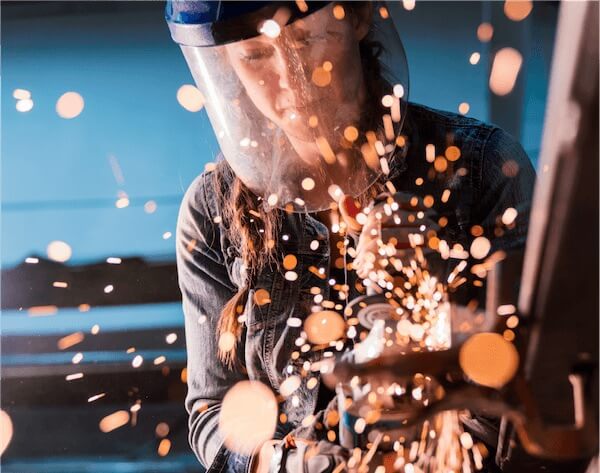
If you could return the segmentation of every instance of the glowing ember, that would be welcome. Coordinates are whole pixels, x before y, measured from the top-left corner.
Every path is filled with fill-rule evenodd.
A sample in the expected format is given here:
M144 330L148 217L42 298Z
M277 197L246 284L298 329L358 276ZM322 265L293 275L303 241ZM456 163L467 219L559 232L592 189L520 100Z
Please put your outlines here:
M34 105L34 102L30 99L23 99L17 101L15 107L18 112L25 113L31 111Z
M294 271L287 271L284 276L286 280L290 281L291 282L296 281L298 278L298 274Z
M278 409L275 397L270 389L261 383L254 381L241 381L232 387L224 397L219 418L219 429L227 448L237 453L244 454L250 454L258 446L267 440L271 439L275 431Z
M80 351L73 356L72 361L73 364L77 364L81 362L83 358L83 355Z
M516 308L515 306L511 304L506 304L508 305L502 305L497 308L497 314L501 316L511 315L515 313L516 312Z
M99 427L102 432L107 433L112 431L125 425L129 422L130 417L130 413L125 410L121 410L113 413L103 418L99 423Z
M337 341L344 336L346 328L346 324L341 315L333 311L327 310L313 313L305 320L304 326L309 342L316 345L328 344L333 341Z
M321 136L316 139L316 143L320 153L328 164L336 164L336 157L329 143L325 137Z
M107 394L103 393L99 393L99 394L89 397L87 401L89 404L89 402L93 402L104 397Z
M433 144L430 144L426 145L426 160L431 163L434 162L435 158L435 147Z
M268 291L262 288L255 290L254 297L254 302L259 306L261 306L267 304L271 302L270 295Z
M312 79L313 83L319 87L325 87L329 85L331 81L331 72L326 70L322 67L318 67L314 69L312 75Z
M359 133L356 127L352 126L347 126L344 131L344 138L350 142L354 142L358 137Z
M524 20L531 12L533 8L533 3L529 0L506 0L504 4L504 12L507 17L511 20L516 22Z
M111 284L110 284L104 287L104 293L108 294L112 292L113 292L114 288L115 287Z
M482 259L486 257L489 252L491 248L491 242L486 238L481 236L474 239L472 243L470 248L470 252L473 257L477 259Z
M280 388L280 394L285 397L288 397L296 391L300 387L301 383L301 378L295 375L287 378L281 383Z
M54 281L53 283L53 287L60 288L67 288L69 284L63 281Z
M303 179L301 184L303 189L309 191L315 188L315 182L312 178L308 177Z
M115 203L116 208L123 209L121 208L125 208L129 206L130 202L127 196L121 196L123 197L119 197Z
M166 357L162 355L161 355L157 357L153 360L153 364L155 365L158 365L163 363L166 361Z
M151 214L155 212L157 208L157 205L155 201L151 200L148 200L144 205L144 211L149 214Z
M69 245L63 241L52 241L47 247L47 252L48 258L54 261L61 262L65 262L69 260L72 255L72 251Z
M170 429L168 424L165 422L160 422L160 423L156 425L155 432L156 436L160 438L166 437L169 433Z
M458 110L460 114L465 115L469 112L470 108L470 105L466 102L461 102L463 103L459 104Z
M473 381L484 386L499 389L512 379L518 368L519 358L517 351L513 344L505 340L501 335L494 333L481 333L471 336L461 347L459 358L460 365L465 374Z
M473 52L470 57L469 60L470 64L475 65L479 63L480 59L480 53L478 52Z
M167 455L169 452L171 448L171 442L170 440L165 438L164 440L163 438L159 444L157 452L159 456L163 457Z
M289 254L284 257L283 262L283 267L287 270L293 270L297 265L297 259L295 255Z
M13 91L13 97L17 100L26 100L31 98L31 94L29 90L23 89L18 88Z
M164 232L162 236L163 239L166 240L170 238L171 238L172 234L171 232L167 231L168 232Z
M137 355L133 358L132 363L131 363L134 368L137 368L141 366L143 362L143 357L140 355Z
M13 424L10 417L4 410L0 410L0 456L2 455L10 443L13 435Z
M57 345L59 350L65 350L77 344L82 342L84 340L84 336L83 332L76 332L61 338L58 340Z
M454 146L450 146L446 149L445 154L446 158L450 161L455 161L459 159L461 155L460 149L458 147Z
M169 344L173 344L177 339L178 338L176 333L169 333L165 338L166 343Z
M281 31L280 25L275 21L270 19L263 22L259 29L259 32L272 39L276 38L280 35Z
M108 264L121 264L122 260L120 259L122 258L110 257L106 260Z
M416 1L414 0L403 0L403 7L408 11L410 11L414 9L416 5Z
M385 95L382 99L382 105L389 108L390 107L391 107L394 101L393 97L390 95Z
M345 11L342 5L336 5L333 9L333 14L336 19L341 20L345 17Z
M178 89L177 94L177 100L181 106L185 109L190 112L198 112L203 108L205 100L203 94L193 85L189 84L185 84Z
M509 94L513 89L517 79L523 60L521 53L515 49L506 47L500 50L495 55L492 66L489 82L490 89L497 95L502 96Z
M223 332L219 338L218 344L219 350L225 353L231 351L234 347L236 342L236 338L234 334L230 332Z
M25 263L30 264L35 264L39 263L39 259L34 257L28 257L25 259Z
M99 333L100 329L100 326L97 324L96 324L92 326L91 331L90 329L91 334L95 335Z
M70 381L80 379L84 377L83 373L80 372L76 373L70 374L65 377L66 381Z
M477 35L478 39L482 42L488 42L492 39L493 35L493 30L494 32L492 25L488 23L483 23L481 24L480 24L477 30Z
M518 214L517 210L513 208L507 208L504 212L501 219L503 224L508 226L512 224L515 220Z
M308 11L308 6L305 0L296 0L296 4L299 10L304 13Z
M84 100L82 96L76 92L67 92L58 99L56 106L56 111L58 115L62 118L67 119L72 119L80 115L83 110L84 106Z

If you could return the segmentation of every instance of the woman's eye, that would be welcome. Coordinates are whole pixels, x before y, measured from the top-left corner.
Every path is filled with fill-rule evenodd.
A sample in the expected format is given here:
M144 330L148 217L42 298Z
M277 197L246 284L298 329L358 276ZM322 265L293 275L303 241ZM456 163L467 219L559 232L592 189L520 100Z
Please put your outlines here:
M268 50L256 50L258 51L253 51L246 53L242 55L242 59L246 61L254 61L263 59L268 57L270 53Z
M296 39L293 44L295 49L298 49L309 46L312 42L310 38L299 38L301 39Z

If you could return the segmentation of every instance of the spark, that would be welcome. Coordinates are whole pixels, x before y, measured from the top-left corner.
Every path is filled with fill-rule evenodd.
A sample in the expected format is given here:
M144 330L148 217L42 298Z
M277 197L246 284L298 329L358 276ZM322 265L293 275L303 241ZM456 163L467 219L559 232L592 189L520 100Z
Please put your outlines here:
M533 8L533 3L529 0L505 0L504 5L504 12L507 17L511 20L517 22L521 21L528 17L531 12Z
M226 393L221 406L218 428L224 440L224 444L228 449L237 453L249 455L256 447L265 441L271 439L275 431L278 416L276 399L271 390L262 383L255 381L241 381L236 384ZM248 406L253 406L249 410Z
M25 89L22 89L18 88L13 91L13 97L17 100L26 100L31 98L31 92Z
M163 457L167 455L169 452L171 448L171 442L169 439L163 438L159 444L157 452L159 456Z
M144 205L144 211L149 214L151 214L155 212L157 208L157 205L155 201L151 200L148 200Z
M491 24L487 23L482 23L478 26L477 31L477 35L478 39L482 42L488 42L492 39L494 31L493 27Z
M281 384L279 389L280 393L283 397L289 397L300 387L301 383L301 379L298 375L294 375L285 379Z
M494 57L489 82L489 86L493 93L499 96L504 96L510 93L514 88L523 60L521 53L513 48L506 47L498 51Z
M232 350L236 343L236 338L234 334L230 332L226 331L221 334L219 338L218 345L220 351L226 353Z
M303 189L308 191L313 190L315 186L315 182L312 178L308 177L307 177L303 179L301 184Z
M345 11L342 5L336 5L333 9L333 13L334 17L338 20L342 20L345 16Z
M88 403L93 402L104 397L105 397L106 393L100 393L95 395L94 395L88 398L87 401Z
M109 415L100 420L99 427L102 432L107 433L112 431L125 425L129 422L130 417L130 413L125 410L119 410Z
M458 110L460 114L465 115L469 112L470 108L470 106L467 102L463 102L459 104Z
M276 38L280 35L281 31L281 26L275 21L270 19L263 22L260 27L258 31L268 37L272 39Z
M47 252L48 258L54 261L61 262L65 262L69 260L72 255L72 249L65 241L53 241L47 245Z
M84 340L85 336L84 336L83 332L75 332L59 339L57 343L58 350L65 350L75 345L80 343Z
M31 111L34 105L34 104L33 100L29 99L22 99L17 101L15 107L18 112L25 113Z
M58 115L62 118L67 119L71 119L75 118L81 114L84 108L84 99L79 93L70 91L63 94L58 100L56 104L56 111Z
M205 99L202 93L198 88L193 85L189 84L183 84L178 90L176 96L177 100L182 107L186 110L193 113L200 111L204 107Z

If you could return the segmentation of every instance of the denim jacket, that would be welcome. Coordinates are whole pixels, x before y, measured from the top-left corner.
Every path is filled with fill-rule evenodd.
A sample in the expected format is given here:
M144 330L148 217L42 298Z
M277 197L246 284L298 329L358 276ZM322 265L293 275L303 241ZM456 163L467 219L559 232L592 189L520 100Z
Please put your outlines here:
M291 317L305 319L314 303L310 288L317 285L326 299L329 293L328 278L322 279L307 269L312 266L328 270L330 254L328 228L309 213L282 214L282 224L274 250L279 254L297 255L297 281L287 281L282 267L266 267L256 278L245 308L246 321L237 354L246 370L227 367L217 356L217 325L221 309L243 283L240 253L227 238L226 223L214 218L220 215L211 171L202 174L193 181L182 202L177 225L177 258L179 282L183 299L188 362L187 367L188 390L186 408L189 414L189 442L199 461L212 472L247 472L251 458L227 450L218 429L218 419L221 401L228 390L238 381L249 379L261 381L278 393L281 384L291 370L297 370L307 357L292 362L290 355L297 348L294 343L303 328L290 326L285 322ZM530 161L520 145L500 128L473 119L409 103L403 133L407 142L401 153L391 164L390 179L397 190L421 196L432 195L435 199L434 210L448 218L446 239L468 245L471 226L480 225L487 235L493 235L497 220L508 207L519 210L516 226L510 233L493 238L494 247L505 248L522 246L525 240L529 207L535 175ZM315 409L318 388L310 389L303 383L295 393L298 398L294 404L288 401L281 407L289 422L279 425L275 437L281 438ZM429 178L432 166L426 159L426 147L433 143L437 155L442 155L448 146L455 145L461 150L460 159L449 164L446 173ZM270 304L259 306L253 304L252 291L265 288L270 295ZM445 189L450 189L451 195L448 203L440 204L440 196ZM309 246L314 239L320 243L315 251Z

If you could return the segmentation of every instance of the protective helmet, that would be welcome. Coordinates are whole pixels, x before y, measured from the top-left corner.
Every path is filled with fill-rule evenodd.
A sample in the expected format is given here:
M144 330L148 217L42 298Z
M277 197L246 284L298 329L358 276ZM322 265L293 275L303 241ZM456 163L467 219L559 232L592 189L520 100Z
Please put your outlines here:
M404 50L389 12L384 4L370 2L312 2L174 1L167 2L166 17L173 39L180 45L197 86L205 97L205 106L223 154L235 173L249 189L262 198L267 205L299 211L317 211L326 209L343 194L359 196L383 173L388 172L396 147L408 96L408 71Z

